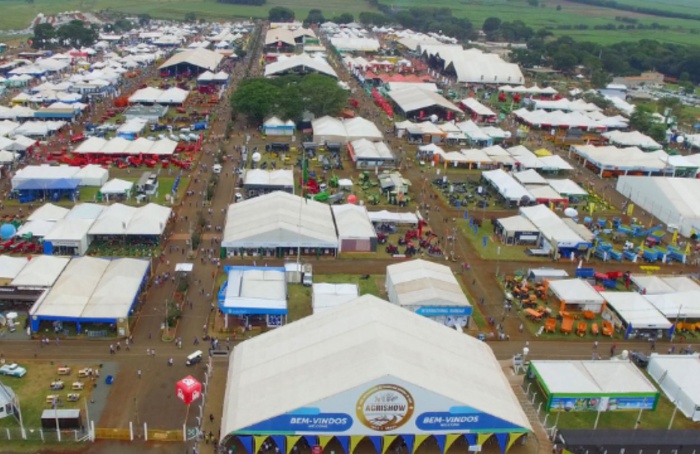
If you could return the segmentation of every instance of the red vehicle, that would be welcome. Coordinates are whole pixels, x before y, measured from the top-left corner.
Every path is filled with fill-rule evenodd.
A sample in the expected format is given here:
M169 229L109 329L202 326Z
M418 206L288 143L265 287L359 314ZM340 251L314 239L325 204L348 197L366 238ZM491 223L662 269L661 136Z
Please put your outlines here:
M83 134L78 134L71 137L70 142L73 143L80 142L86 139L86 136Z

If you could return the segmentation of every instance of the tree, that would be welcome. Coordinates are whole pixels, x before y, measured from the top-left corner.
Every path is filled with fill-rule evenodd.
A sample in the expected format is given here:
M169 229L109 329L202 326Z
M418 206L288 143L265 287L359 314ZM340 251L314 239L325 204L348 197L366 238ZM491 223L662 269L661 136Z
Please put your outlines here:
M352 14L348 13L343 13L337 16L336 16L332 19L334 23L341 24L348 24L354 21L354 17Z
M602 70L597 70L592 72L590 80L593 87L598 88L604 88L610 83L611 79L610 75Z
M189 12L185 14L184 19L185 22L192 23L196 22L196 14L193 12Z
M238 88L231 97L231 105L234 112L244 114L251 120L257 123L261 123L264 119L272 114L279 98L280 91L277 87L271 84L269 80L262 78L255 78L253 79L246 79L242 81Z
M290 22L294 21L295 17L295 13L291 9L284 7L277 6L270 9L268 15L268 20L272 22Z
M556 6L556 10L559 11L563 10L562 9L562 7L560 4Z
M304 77L298 86L304 105L305 110L309 111L318 117L328 115L337 115L341 110L343 106L347 103L348 95L346 91L339 87L335 79L319 74L311 74Z
M561 51L555 55L552 60L552 64L554 68L564 72L571 72L575 67L577 63L577 57L570 52Z
M306 19L304 21L304 25L319 24L326 22L324 16L320 9L311 9L308 14Z
M91 46L98 38L99 34L97 29L92 26L85 26L85 23L80 20L73 20L59 27L56 31L56 36L63 45L74 47L87 46Z
M488 35L497 31L500 27L502 22L500 18L494 17L488 17L484 22L482 27L482 31Z
M40 49L48 47L51 47L51 40L56 38L56 31L54 27L48 23L41 23L34 26L34 34L32 44L34 48Z
M146 26L150 23L151 19L151 18L150 14L145 13L137 15L137 18L140 26L142 27Z
M531 6L535 7L539 6L539 0L528 0L528 4Z
M389 18L383 14L372 12L361 12L359 15L359 20L362 24L366 25L370 25L383 26L389 23Z

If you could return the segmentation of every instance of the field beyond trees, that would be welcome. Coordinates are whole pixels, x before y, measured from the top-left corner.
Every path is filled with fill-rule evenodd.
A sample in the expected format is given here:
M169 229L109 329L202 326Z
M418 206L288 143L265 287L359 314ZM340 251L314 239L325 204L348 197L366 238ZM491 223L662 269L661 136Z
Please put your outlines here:
M480 29L485 19L489 17L498 17L504 21L520 20L534 29L548 28L556 35L567 35L579 40L608 44L621 41L636 41L640 39L654 39L670 43L697 45L700 40L700 21L660 17L608 8L597 7L561 0L436 0L428 5L435 8L446 7L451 9L455 17L470 19L476 29ZM342 13L350 13L357 19L360 12L379 12L365 0L269 0L261 6L221 4L215 0L61 0L0 0L3 11L0 21L0 30L15 30L28 28L30 22L38 13L51 14L63 11L80 10L86 12L111 11L130 14L148 14L155 18L183 20L186 14L194 13L196 18L212 21L230 20L237 18L266 18L270 8L277 6L288 7L294 11L297 19L303 20L311 9L321 9L327 19ZM617 0L621 4L634 4L695 14L700 14L700 2L693 0ZM382 4L395 8L426 7L424 0L378 0ZM646 25L656 24L669 29L661 30L635 30L625 29L631 21ZM608 26L615 25L613 30L595 30L596 26Z

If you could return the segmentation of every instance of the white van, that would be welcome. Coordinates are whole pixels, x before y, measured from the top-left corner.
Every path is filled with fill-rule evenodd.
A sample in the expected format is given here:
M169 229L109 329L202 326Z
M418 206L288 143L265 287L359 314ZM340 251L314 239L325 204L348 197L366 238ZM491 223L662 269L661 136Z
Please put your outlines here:
M201 362L203 356L203 352L200 350L198 350L187 356L186 362L186 366L191 366Z
M219 164L214 164L211 169L214 174L220 174L222 170L222 166Z

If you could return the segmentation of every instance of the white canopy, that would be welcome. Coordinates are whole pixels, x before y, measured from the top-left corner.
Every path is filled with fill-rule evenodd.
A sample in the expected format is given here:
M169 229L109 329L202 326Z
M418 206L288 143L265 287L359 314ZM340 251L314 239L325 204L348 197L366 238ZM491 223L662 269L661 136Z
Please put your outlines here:
M530 432L532 428L500 365L487 344L372 296L366 295L356 300L305 318L244 342L236 346L230 362L221 425L222 437L305 407L331 405L328 400L335 399L337 411L354 414L355 403L363 391L381 383L400 383L431 404L443 398L446 408L469 407L501 419ZM416 406L427 405L417 401Z
M585 310L593 310L592 307L596 307L600 308L604 302L604 298L598 293L588 281L581 279L575 278L571 279L566 279L551 281L548 287L558 299L564 301L568 304L574 304L588 307L590 308Z
M338 242L330 207L326 204L306 199L280 191L276 191L271 193L243 201L229 206L221 246L228 248L274 248L279 247L298 248L337 248Z
M619 316L626 325L631 325L633 329L669 329L672 325L650 302L637 292L612 292L608 291L599 293L607 303Z
M358 286L353 284L314 283L312 286L312 303L313 313L320 313L357 299L359 296Z
M511 202L520 202L525 197L530 201L535 200L531 193L511 176L501 169L482 172L482 177L493 185L502 197Z
M115 178L115 179L110 180L106 183L100 188L100 192L104 194L127 194L133 189L134 183L130 181Z
M657 389L633 363L627 361L559 360L532 360L531 365L536 371L537 375L551 394L570 395L583 395L632 394L636 393L657 394Z
M54 317L77 319L104 320L114 321L128 317L138 294L149 266L149 261L129 258L105 259L90 257L80 257L71 261L48 293L34 304L30 311L30 316L50 319Z
M694 320L700 320L700 291L689 291L643 296L666 317L671 320L687 319Z
M361 239L368 240L377 236L375 230L369 217L366 207L352 204L346 204L342 205L333 205L332 209L340 240L347 239Z
M700 388L697 384L697 379L700 375L700 357L697 353L692 355L666 355L652 354L647 369L648 373L658 384L669 400L675 404L685 416L696 422L700 421Z
M89 235L149 235L158 236L162 234L166 226L172 212L171 208L151 203L141 207L131 207L120 203L116 203L107 207L95 221L89 231Z
M425 306L454 307L467 307L471 306L459 283L448 266L418 259L387 266L386 273L386 288L389 301L400 306L416 310Z
M51 287L61 274L70 261L68 257L61 257L46 255L39 255L32 258L22 269L10 285L20 287Z

